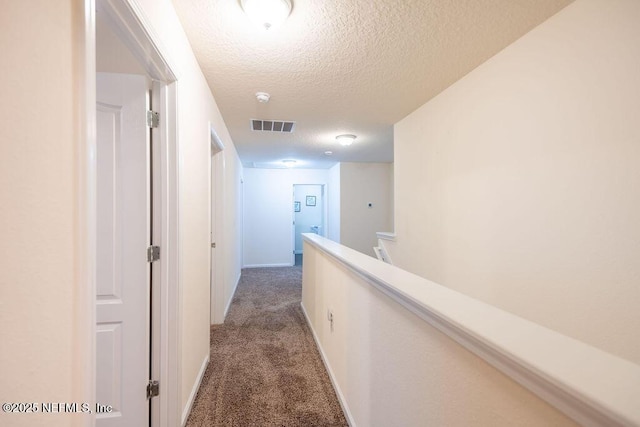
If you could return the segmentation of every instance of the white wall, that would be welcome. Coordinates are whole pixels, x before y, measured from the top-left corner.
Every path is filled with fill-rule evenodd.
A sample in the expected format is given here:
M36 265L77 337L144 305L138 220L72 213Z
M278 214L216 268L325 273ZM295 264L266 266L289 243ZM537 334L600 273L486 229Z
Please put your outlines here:
M305 241L303 277L302 304L337 387L339 395L347 407L354 426L362 427L477 426L505 427L572 426L576 424L552 407L379 290L370 281L357 274L311 244ZM341 258L366 271L374 271L358 252L339 251ZM327 308L333 312L333 327L327 319Z
M332 225L327 229L327 237L332 240L340 243L340 163L339 163L328 170L328 187L333 190L326 195L328 208L327 211L327 223Z
M325 236L333 240L372 256L377 241L375 232L380 231L389 231L392 227L392 201L393 165L389 163L341 163L327 170L295 169L262 169L248 168L244 171L245 183L244 222L245 226L244 241L244 266L274 266L291 265L292 261L293 242L282 236L291 236L293 216L292 203L293 184L325 184L326 218ZM368 208L368 202L372 202L372 208Z
M391 220L393 207L392 190L392 163L341 163L340 168L340 243L370 256L374 256L373 246L377 246L376 232L392 230L392 224Z
M79 51L82 31L82 14L77 12L76 1L0 1L0 51L2 55L2 83L0 87L0 114L3 124L0 128L0 221L2 228L0 248L0 402L82 402L91 400L91 390L85 390L87 370L82 365L90 355L91 342L86 341L89 319L83 291L86 287L79 263L85 248L80 245L80 228L78 223L79 171L77 160L80 145L83 141L81 116L77 107L82 105L82 71L72 68L82 56ZM18 427L39 425L56 426L80 425L84 420L76 414L8 414L0 411L0 424Z
M331 209L329 202L332 192L336 190L329 185L328 170L322 169L268 169L246 168L244 172L244 267L292 265L294 245L293 238L293 184L325 184L325 195L327 202L327 210ZM327 219L327 234L332 233L333 224Z
M640 133L638 125L640 110L640 2L633 0L577 0L397 124L395 128L395 228L398 242L387 246L396 265L634 362L640 364L640 309L640 261L640 167Z

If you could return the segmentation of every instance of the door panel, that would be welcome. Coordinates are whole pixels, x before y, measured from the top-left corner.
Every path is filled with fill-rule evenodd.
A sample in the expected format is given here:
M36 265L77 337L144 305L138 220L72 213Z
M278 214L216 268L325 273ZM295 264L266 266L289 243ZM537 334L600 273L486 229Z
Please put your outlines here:
M97 356L97 404L113 406L113 412L96 414L97 427L139 427L149 425L149 406L145 392L149 377L150 303L150 269L146 259L146 252L150 239L149 131L146 125L146 114L148 102L147 85L145 76L98 73L97 78L97 268L97 328L96 344Z
M115 408L122 408L122 378L120 374L122 371L122 333L121 322L109 323L104 322L97 325L97 334L96 345L99 350L97 353L97 366L99 367L96 381L99 386L96 392L96 402L107 402Z
M116 222L117 191L116 184L117 178L114 174L118 164L117 158L120 142L121 122L120 118L121 108L98 103L97 109L97 132L98 138L97 151L98 171L101 175L97 178L97 192L99 196L97 201L98 215L97 239L99 243L97 269L97 300L109 300L113 301L122 297L122 282L119 278L121 274L119 270L120 264L116 262L116 244L118 240Z

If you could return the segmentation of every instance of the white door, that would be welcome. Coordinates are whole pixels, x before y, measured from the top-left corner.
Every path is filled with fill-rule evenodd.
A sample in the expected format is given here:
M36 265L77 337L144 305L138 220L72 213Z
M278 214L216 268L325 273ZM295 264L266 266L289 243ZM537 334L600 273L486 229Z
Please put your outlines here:
M97 82L97 306L96 349L97 353L96 400L98 404L112 406L111 411L96 413L97 427L140 427L149 425L149 403L146 397L146 388L149 379L150 347L150 267L145 256L150 239L149 131L146 125L146 114L148 102L147 82L144 76L119 74L97 73Z

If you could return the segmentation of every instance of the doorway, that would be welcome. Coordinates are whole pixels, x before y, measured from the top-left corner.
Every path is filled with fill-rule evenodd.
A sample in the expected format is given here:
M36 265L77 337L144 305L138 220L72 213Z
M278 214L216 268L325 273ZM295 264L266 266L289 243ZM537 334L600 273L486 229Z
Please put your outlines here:
M224 322L225 309L224 300L224 262L217 257L218 250L223 244L223 229L224 201L225 203L224 190L225 164L223 155L224 145L210 122L209 129L211 149L210 170L210 211L211 215L210 232L210 254L211 260L210 264L211 268L210 273L210 324L220 324Z
M292 265L302 265L303 259L303 248L302 233L314 233L320 235L325 236L325 209L324 196L325 190L323 184L293 184L293 208L294 212L293 231L293 239L294 247Z
M179 291L178 286L178 207L176 121L176 78L138 14L127 0L98 0L86 3L85 23L87 86L87 112L88 132L86 152L87 189L88 245L91 249L88 263L93 272L91 306L96 319L93 327L94 355L91 366L95 375L91 385L104 412L95 414L96 426L161 426L178 425L180 421ZM156 245L158 250L148 250Z

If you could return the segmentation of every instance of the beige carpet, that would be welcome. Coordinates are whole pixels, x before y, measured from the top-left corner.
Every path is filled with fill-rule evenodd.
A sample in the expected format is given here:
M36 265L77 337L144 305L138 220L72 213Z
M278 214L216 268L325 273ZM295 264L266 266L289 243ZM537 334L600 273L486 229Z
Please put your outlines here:
M187 423L187 427L220 426L348 426L300 307L301 293L301 267L285 268L261 268L244 270L225 323L211 328L211 343L210 362Z

